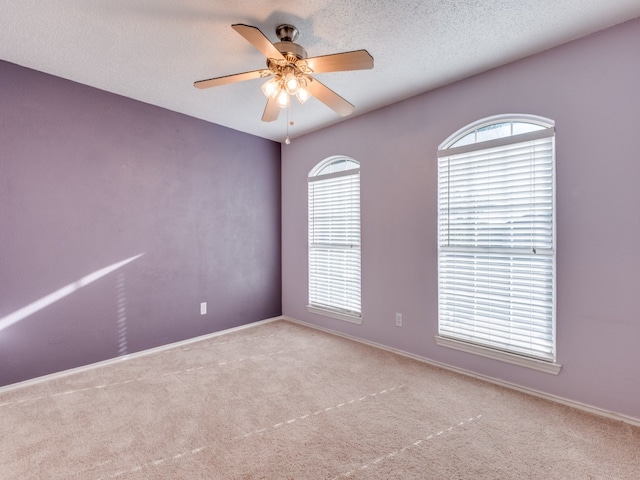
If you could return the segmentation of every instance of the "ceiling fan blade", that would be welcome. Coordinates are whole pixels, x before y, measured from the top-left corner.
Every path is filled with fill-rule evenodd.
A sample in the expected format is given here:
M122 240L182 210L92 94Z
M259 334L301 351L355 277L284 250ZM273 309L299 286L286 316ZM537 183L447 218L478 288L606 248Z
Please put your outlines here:
M262 122L271 122L277 120L280 112L280 108L275 98L269 98L266 105L262 118Z
M317 80L315 78L309 77L310 80L306 87L309 92L319 100L342 116L346 116L352 113L355 107L350 103Z
M230 75L208 79L194 82L194 87L202 89L233 83L259 78L263 78L272 74L267 70L257 70L253 71Z
M285 58L282 54L273 44L257 27L241 24L235 24L231 27L240 34L266 57L280 60Z
M374 65L374 58L365 50L358 50L354 51L340 53L316 57L306 58L305 60L309 68L315 73L371 69Z

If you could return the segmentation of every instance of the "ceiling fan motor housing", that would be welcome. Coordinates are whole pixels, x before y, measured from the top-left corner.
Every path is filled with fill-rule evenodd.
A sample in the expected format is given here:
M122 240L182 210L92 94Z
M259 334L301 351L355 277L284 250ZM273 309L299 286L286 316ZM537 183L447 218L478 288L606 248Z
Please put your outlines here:
M293 42L283 41L274 44L275 47L282 53L285 58L289 56L293 56L297 59L303 59L307 57L307 53L305 49L299 45Z

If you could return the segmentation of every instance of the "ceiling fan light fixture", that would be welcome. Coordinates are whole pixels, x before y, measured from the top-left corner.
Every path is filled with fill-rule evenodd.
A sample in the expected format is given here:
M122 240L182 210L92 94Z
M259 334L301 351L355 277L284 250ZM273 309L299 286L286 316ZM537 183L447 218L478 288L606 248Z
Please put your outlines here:
M308 76L298 71L292 66L288 66L280 69L274 72L275 76L263 84L261 88L264 94L267 98L275 99L277 104L281 108L289 108L291 101L289 97L296 96L300 104L304 104L312 94L306 88L309 80Z

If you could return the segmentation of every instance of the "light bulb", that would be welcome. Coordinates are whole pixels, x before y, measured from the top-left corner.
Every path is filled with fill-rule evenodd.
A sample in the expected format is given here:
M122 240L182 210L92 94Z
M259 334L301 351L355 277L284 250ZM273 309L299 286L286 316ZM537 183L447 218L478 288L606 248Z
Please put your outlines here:
M288 72L284 78L284 84L287 91L290 95L293 95L297 93L299 85L298 80L293 72Z
M291 142L291 141L288 135L287 136L285 140L285 144L289 145Z

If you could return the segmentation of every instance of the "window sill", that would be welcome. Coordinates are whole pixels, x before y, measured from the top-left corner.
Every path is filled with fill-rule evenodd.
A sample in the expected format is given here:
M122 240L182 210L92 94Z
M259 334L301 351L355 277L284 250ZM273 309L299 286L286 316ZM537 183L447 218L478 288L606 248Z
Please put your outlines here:
M516 365L536 370L555 375L558 375L562 367L561 365L554 362L548 362L505 352L457 340L436 335L435 338L437 345L438 345L489 358Z
M361 316L352 315L318 307L309 305L307 305L307 310L308 312L336 319L345 321L356 324L361 325L363 320Z

